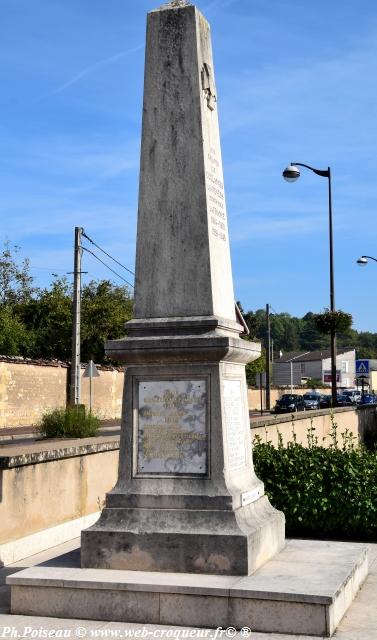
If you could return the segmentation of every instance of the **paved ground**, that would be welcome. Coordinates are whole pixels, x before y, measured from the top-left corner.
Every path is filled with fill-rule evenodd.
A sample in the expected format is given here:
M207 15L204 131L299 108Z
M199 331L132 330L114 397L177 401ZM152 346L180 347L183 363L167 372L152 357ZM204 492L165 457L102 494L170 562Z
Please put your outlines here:
M155 638L183 638L210 638L226 640L233 637L237 640L247 637L251 640L313 640L312 636L298 636L275 634L249 633L246 629L243 633L230 629L226 631L173 627L120 623L110 623L93 621L20 616L9 615L9 589L5 584L5 577L20 569L42 563L52 566L79 566L79 538L47 551L28 558L13 565L0 569L0 638L48 638L55 637L79 639L104 638L147 638L151 640ZM334 637L338 640L377 640L377 544L369 545L370 571L367 580L339 627Z

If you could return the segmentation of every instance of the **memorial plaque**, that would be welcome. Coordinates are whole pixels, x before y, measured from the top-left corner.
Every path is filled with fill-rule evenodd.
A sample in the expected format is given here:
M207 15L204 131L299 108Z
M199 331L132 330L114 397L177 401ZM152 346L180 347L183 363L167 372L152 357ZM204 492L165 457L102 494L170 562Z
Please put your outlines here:
M207 423L207 403L206 380L155 380L139 382L138 397L139 401L138 414L137 442L138 446L137 457L137 474L191 475L207 475L207 454L208 446Z
M237 380L224 380L224 401L225 417L228 466L228 470L232 471L243 468L246 464L245 434L244 429L244 417L242 404L241 387L241 381Z

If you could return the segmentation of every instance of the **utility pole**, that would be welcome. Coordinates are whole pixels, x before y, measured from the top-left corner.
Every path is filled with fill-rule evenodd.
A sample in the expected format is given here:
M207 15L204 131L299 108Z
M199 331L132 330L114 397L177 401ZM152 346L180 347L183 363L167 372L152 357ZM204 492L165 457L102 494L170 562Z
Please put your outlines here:
M72 334L71 380L70 391L70 404L73 406L79 405L81 401L81 351L80 346L81 342L80 338L81 318L81 260L82 256L81 237L83 230L81 227L75 227L74 263L73 313Z
M334 264L333 237L332 208L331 181L331 171L329 166L327 173L328 181L328 196L329 218L329 253L330 275L330 312L335 312ZM331 326L330 337L331 365L331 384L332 406L337 407L337 370L336 363L337 349L336 332L332 322Z
M266 317L267 335L266 358L266 410L270 412L270 365L271 343L270 316L269 304L266 304Z

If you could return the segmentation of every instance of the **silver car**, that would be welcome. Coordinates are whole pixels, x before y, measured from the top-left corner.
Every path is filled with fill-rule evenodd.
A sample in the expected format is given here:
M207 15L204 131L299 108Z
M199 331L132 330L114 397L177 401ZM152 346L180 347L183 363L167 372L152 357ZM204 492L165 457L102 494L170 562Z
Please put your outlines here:
M319 409L320 407L320 398L321 400L320 394L314 393L305 393L303 397L305 408L309 410Z

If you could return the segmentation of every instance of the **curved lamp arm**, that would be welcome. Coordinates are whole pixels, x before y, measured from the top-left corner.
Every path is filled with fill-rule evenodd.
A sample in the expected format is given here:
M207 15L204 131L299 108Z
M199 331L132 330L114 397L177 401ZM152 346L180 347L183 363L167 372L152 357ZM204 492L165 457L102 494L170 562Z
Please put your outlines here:
M312 171L316 174L321 176L324 177L330 177L330 167L326 170L322 170L316 169L307 164L295 162L292 162L291 165L297 166L301 166L307 168Z

